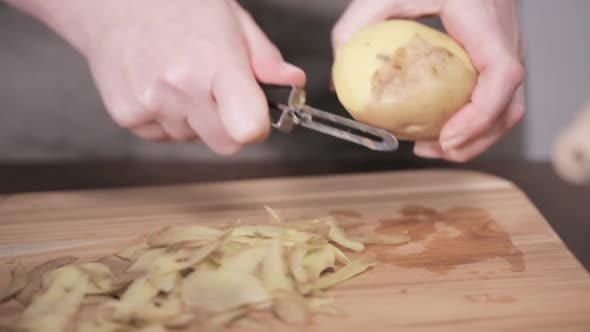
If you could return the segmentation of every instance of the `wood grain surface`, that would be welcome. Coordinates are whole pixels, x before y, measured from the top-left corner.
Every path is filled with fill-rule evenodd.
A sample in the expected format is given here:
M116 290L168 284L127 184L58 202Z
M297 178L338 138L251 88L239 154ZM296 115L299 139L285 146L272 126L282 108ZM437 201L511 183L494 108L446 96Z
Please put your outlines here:
M332 289L337 305L347 313L345 318L316 317L310 331L590 331L590 276L565 246L538 211L518 188L505 180L478 173L448 170L428 170L348 175L258 180L106 190L57 192L0 196L0 288L8 284L11 269L18 263L32 265L61 255L74 255L86 260L109 254L126 245L133 237L168 225L215 224L230 222L238 218L247 221L266 220L263 204L280 209L287 218L322 216L328 214L360 219L384 232L407 231L415 241L398 247L369 247L379 256L379 264L367 273ZM19 304L11 302L0 306L0 322L8 323L19 317Z

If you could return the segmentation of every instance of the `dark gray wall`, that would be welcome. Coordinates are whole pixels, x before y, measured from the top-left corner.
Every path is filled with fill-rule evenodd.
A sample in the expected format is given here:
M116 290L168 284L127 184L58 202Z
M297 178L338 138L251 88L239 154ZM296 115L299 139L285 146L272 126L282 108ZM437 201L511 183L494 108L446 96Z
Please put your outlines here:
M590 22L588 18L590 11L590 0L567 0L563 1L545 0L528 0L523 3L524 10L523 25L527 38L527 45L529 50L528 69L529 116L525 124L526 134L525 147L528 159L545 160L550 158L556 136L573 120L575 116L590 99Z

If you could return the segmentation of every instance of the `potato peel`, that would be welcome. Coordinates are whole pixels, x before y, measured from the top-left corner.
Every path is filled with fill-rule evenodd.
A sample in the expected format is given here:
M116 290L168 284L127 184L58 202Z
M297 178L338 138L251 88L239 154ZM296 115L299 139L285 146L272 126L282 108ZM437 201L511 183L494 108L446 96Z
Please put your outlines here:
M75 262L78 258L74 256L63 256L48 261L41 264L33 268L29 274L29 282L16 296L17 301L26 306L30 303L32 297L36 292L40 290L41 286L42 280L43 275L48 272L55 269Z
M190 226L188 227L167 227L149 236L147 242L148 245L153 247L160 246L164 246L184 241L199 240L209 240L211 241L216 239L223 234L223 231L211 227L201 226Z
M343 247L347 248L356 252L362 252L365 248L364 244L357 241L352 240L351 238L347 236L343 229L334 223L330 221L330 230L328 235L331 240Z
M289 265L290 271L296 283L303 284L308 282L308 276L306 271L303 265L305 256L306 256L308 250L307 246L301 244L294 247L291 252L289 256Z
M225 259L221 263L220 269L224 271L237 273L242 274L249 274L253 275L258 269L265 257L268 249L265 247L253 247L244 249L236 254Z
M146 251L138 257L138 260L127 270L130 272L144 272L152 274L164 274L179 271L193 266L199 263L205 259L219 247L221 243L220 241L212 241L214 242L201 247L189 248L185 248L174 251L168 251L164 248L158 248Z
M182 284L181 295L185 303L196 307L218 312L234 309L243 305L261 302L271 299L271 296L262 283L257 277L247 274L239 274L232 272L219 271L195 271L184 279Z
M114 255L119 258L130 261L135 261L138 255L140 254L149 247L146 243L138 243L131 245L123 249Z
M167 251L165 248L155 248L151 249L145 251L138 255L134 262L127 270L127 272L143 272L147 271L152 264Z
M80 332L118 332L124 330L124 325L120 324L107 320L98 318L93 320L83 322L78 326L77 331Z
M152 324L154 325L149 325L138 330L138 332L165 332L166 330L164 326L159 324Z
M309 324L310 320L309 312L304 298L298 293L294 291L279 291L274 294L273 311L281 320L289 325L302 326Z
M153 299L145 304L140 306L135 307L131 314L134 320L149 323L164 323L179 317L182 315L183 308L183 304L179 298L172 297L162 298L157 297Z
M61 267L57 270L51 271L51 276L44 280L46 290L33 298L31 303L25 310L18 327L25 331L34 332L59 332L64 331L69 323L70 319L74 316L83 300L88 281L88 277L72 266Z
M11 273L12 276L10 284L4 289L0 293L0 304L8 300L9 300L19 292L26 287L29 277L29 272L19 265Z
M314 315L342 316L343 312L336 308L332 299L320 297L327 290L368 270L376 261L375 256L362 254L366 245L375 244L400 245L411 240L405 235L370 234L350 235L338 220L330 216L307 220L286 221L277 210L265 206L271 220L269 224L252 224L236 223L217 228L202 226L171 226L141 237L132 245L110 256L90 262L77 263L74 256L61 257L40 265L28 272L23 269L13 271L11 284L0 296L0 302L15 297L27 307L14 331L25 332L47 331L60 332L72 329L84 332L155 332L184 329L214 332L230 327L259 331L273 330L266 322L255 319L257 313L268 313L260 317L273 317L287 325L300 327L310 325ZM87 315L86 305L94 316L84 320ZM355 259L351 260L347 254L352 251ZM84 321L74 323L74 318Z
M270 223L273 224L279 224L283 223L283 218L282 218L279 210L275 209L272 208L266 205L264 205L264 208L268 214L270 218Z
M95 262L103 264L109 268L115 277L124 274L131 264L130 260L123 259L116 256L108 256L106 257L102 257Z
M337 262L342 264L346 264L350 262L350 258L341 250L332 244L328 244L328 245L332 250L334 252L335 256Z
M314 313L323 314L333 316L343 316L346 314L336 307L332 298L321 298L317 297L315 298L310 298L307 303L309 311Z
M149 278L150 281L159 292L168 293L172 292L177 284L178 280L178 273L175 271L151 276Z
M359 258L352 261L340 269L331 274L324 276L320 278L312 284L305 288L304 293L308 293L310 291L323 290L345 281L365 271L376 264L376 258L373 256L366 256Z
M284 258L284 253L282 243L282 236L274 240L268 249L262 268L262 280L266 288L271 292L278 290L289 290L293 289L293 282L287 275L287 270Z
M335 267L336 257L334 250L330 247L326 245L313 248L307 252L303 260L303 266L308 273L308 275L312 280L316 280L320 277L322 273L328 269L332 269Z
M184 313L164 323L164 326L170 329L184 329L189 327L196 319L196 315L192 313Z
M106 265L96 262L91 262L80 264L75 266L88 276L89 283L85 292L89 295L93 295L106 294L111 293L120 288L113 283L114 275L110 269Z
M122 295L120 301L107 302L107 307L115 310L110 317L113 321L121 323L126 323L133 320L133 312L139 307L144 306L150 302L158 293L158 289L150 282L146 276L145 276L133 281Z

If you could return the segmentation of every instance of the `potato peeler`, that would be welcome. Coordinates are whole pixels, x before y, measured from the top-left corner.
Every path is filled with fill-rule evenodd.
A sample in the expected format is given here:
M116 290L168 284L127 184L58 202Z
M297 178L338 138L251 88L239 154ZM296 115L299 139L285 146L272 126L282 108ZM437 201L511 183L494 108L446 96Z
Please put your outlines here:
M381 151L394 151L398 149L399 143L393 134L383 129L378 128L347 118L317 109L310 106L306 105L306 94L304 89L295 86L285 87L266 85L261 85L266 93L272 120L271 123L274 128L284 133L290 133L294 128L297 125L331 136L357 144L361 145L372 150ZM271 89L290 89L286 103L273 100L268 91Z

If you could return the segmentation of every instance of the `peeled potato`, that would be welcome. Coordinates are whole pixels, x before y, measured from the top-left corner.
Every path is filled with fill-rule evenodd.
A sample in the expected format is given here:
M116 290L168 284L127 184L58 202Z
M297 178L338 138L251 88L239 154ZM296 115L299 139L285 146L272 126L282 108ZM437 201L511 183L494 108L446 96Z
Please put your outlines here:
M456 41L446 34L415 21L395 19L386 21L360 30L336 52L333 68L334 86L339 100L349 113L357 120L389 131L401 140L433 140L437 139L444 124L451 116L469 101L477 79L478 74L464 49Z

